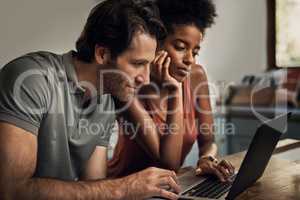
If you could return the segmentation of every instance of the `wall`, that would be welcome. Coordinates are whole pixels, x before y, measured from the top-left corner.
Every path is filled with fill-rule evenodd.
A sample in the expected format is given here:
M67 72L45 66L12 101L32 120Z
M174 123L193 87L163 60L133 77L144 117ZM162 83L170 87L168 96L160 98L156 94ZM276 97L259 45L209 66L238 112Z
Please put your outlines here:
M80 34L90 9L97 2L93 0L30 0L1 0L0 7L0 66L2 66L13 58L32 51L43 50L53 51L59 53L65 52L73 48L76 40Z
M17 56L31 51L42 50L47 50L62 53L74 47L74 44L82 29L89 11L97 1L95 0L53 0L49 1L43 0L1 0L0 13L0 66L2 66L10 60ZM218 17L216 23L207 33L199 58L199 62L207 68L208 74L211 80L238 81L244 74L259 73L266 69L266 6L264 0L215 0L217 7Z
M218 16L216 20L216 24L210 29L208 30L199 59L199 63L202 63L206 68L209 76L211 80L215 80L236 81L240 80L243 75L248 74L254 74L263 72L267 66L267 46L266 42L267 36L266 1L262 0L215 0L217 7Z

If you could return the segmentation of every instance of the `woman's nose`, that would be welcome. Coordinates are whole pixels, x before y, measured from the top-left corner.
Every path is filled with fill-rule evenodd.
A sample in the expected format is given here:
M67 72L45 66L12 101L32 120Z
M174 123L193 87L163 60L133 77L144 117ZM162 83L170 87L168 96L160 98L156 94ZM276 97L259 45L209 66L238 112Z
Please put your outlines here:
M192 65L194 63L194 59L193 54L192 52L187 52L187 53L184 58L183 61L184 64L188 66Z

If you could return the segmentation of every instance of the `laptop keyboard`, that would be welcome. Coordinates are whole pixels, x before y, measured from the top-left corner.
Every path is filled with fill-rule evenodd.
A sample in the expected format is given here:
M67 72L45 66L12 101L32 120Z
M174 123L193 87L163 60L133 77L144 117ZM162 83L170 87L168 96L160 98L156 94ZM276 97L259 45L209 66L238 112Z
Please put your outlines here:
M231 177L231 182L226 182L224 183L220 181L215 177L210 177L208 178L204 181L195 186L189 190L183 193L183 195L185 195L193 197L201 197L218 199L219 198L227 192L228 192L232 184L232 182L235 179L236 175L236 174Z

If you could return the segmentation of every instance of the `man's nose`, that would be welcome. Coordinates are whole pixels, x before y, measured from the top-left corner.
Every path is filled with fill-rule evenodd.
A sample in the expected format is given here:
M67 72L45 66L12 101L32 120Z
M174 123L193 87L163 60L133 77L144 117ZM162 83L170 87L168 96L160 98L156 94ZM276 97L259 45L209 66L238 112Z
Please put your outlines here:
M135 81L136 79L136 84L138 85L142 85L149 84L150 82L150 66L145 67L138 75L137 74Z

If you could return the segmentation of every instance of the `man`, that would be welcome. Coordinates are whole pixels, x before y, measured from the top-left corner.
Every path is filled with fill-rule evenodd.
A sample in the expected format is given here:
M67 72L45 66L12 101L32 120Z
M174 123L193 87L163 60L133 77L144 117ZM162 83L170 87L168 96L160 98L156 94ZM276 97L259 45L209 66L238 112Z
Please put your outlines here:
M150 168L122 179L104 180L106 173L106 151L112 125L115 119L114 113L115 109L111 94L124 102L129 101L134 94L137 87L148 82L149 78L150 63L154 58L157 45L157 41L164 29L160 22L155 6L151 3L135 3L129 0L107 0L94 8L89 17L83 32L76 44L77 52L72 52L62 55L58 55L46 52L32 53L19 58L4 66L0 74L0 199L11 200L28 199L32 200L51 199L61 200L92 199L142 199L154 196L160 196L170 199L176 199L177 195L164 189L169 188L176 192L179 191L174 172L155 168Z

